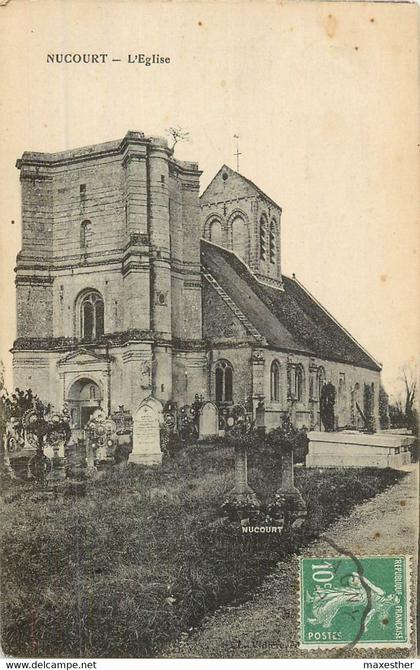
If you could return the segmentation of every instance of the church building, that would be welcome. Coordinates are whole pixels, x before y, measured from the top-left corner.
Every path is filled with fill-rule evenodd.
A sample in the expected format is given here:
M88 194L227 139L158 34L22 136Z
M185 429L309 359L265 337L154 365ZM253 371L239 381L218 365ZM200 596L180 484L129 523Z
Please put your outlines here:
M260 410L267 430L278 425L283 415L290 412L297 426L320 427L319 396L324 383L331 382L336 387L336 425L360 427L366 386L373 392L374 415L377 419L381 367L297 280L281 273L281 208L252 182L227 166L222 167L200 197L200 171L196 163L177 160L164 139L145 136L142 132L129 132L120 140L52 154L27 152L17 161L21 182L22 216L22 244L16 267L17 337L13 346L14 386L31 389L58 409L68 402L74 428L81 428L99 405L109 414L122 405L134 414L144 398L152 396L164 403L190 404L198 394L222 407L246 403L256 413Z

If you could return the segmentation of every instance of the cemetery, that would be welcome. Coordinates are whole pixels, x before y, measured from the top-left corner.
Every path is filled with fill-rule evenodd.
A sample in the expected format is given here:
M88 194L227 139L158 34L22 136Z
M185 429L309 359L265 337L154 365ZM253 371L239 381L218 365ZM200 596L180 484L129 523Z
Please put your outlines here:
M110 657L158 657L168 644L198 625L206 615L220 606L246 601L280 560L299 552L337 519L350 513L354 506L400 480L405 474L387 456L377 463L360 461L357 468L348 456L356 448L362 454L371 438L376 455L400 438L407 447L406 456L413 437L362 433L357 441L352 433L328 431L309 434L309 453L306 430L293 427L292 416L285 416L281 425L269 432L255 422L246 404L220 408L196 393L193 404L179 407L173 401L164 404L152 397L146 398L133 415L122 406L108 417L99 405L90 416L83 431L71 431L67 406L59 413L28 392L18 391L6 403L7 420L2 471L4 514L1 541L3 560L3 648L7 654L34 656L61 656ZM339 443L344 460L328 461ZM242 532L249 527L266 527L269 532Z

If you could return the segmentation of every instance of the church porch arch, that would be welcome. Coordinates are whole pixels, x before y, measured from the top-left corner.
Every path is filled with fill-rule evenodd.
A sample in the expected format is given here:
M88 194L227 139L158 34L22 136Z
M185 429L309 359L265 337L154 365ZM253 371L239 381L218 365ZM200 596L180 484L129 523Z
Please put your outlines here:
M76 378L73 378L67 386L65 394L65 401L69 407L71 419L71 425L72 429L83 429L86 425L92 413L102 405L104 400L104 393L103 384L95 376L81 375Z

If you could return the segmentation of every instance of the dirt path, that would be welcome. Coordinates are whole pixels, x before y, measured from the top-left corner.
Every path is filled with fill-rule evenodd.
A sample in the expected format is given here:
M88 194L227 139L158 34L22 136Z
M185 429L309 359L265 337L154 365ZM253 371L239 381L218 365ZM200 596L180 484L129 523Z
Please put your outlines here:
M338 655L336 650L310 652L299 650L297 642L297 623L298 619L296 585L297 581L297 562L293 556L289 561L279 562L275 572L265 582L250 601L239 607L222 608L204 622L201 628L177 643L165 657L191 658L198 657L249 657L281 658L288 657L332 657ZM388 554L404 553L414 555L417 544L417 513L418 467L411 466L406 477L397 484L356 508L349 517L340 519L319 539L303 551L302 555L318 555L333 556L338 554L332 548L328 540L357 555ZM351 651L351 656L372 657L410 657L414 654L408 650L396 650L394 654L387 650L376 650Z

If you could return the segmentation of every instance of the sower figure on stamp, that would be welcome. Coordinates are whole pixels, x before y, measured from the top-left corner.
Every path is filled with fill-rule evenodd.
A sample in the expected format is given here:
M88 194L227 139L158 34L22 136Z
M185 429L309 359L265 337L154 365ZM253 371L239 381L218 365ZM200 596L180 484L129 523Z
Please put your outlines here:
M377 616L382 618L386 616L390 609L400 602L399 597L393 593L386 595L383 589L375 585L368 579L353 572L348 578L348 586L337 587L328 591L322 588L317 588L313 594L307 594L307 602L312 602L313 617L308 620L311 624L318 624L326 628L330 628L335 617L342 608L349 607L354 608L358 606L364 608L370 603L370 607L364 622L364 629L366 630L373 617Z

